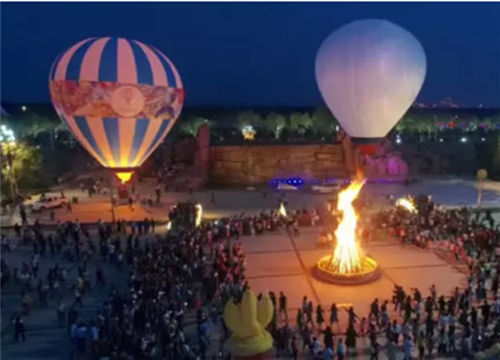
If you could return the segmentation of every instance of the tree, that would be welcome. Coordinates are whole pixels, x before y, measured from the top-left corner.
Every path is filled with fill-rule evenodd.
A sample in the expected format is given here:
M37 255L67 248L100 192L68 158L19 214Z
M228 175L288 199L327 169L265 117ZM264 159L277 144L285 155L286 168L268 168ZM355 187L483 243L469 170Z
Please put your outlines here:
M198 128L202 125L209 122L208 121L208 120L204 118L200 117L191 117L183 121L182 119L180 122L181 128L181 132L185 134L190 134L188 135L196 136L198 131Z
M412 116L408 114L407 114L396 124L395 129L397 132L401 132L406 131L411 132L413 129L414 120Z
M302 136L305 133L306 129L307 129L311 127L313 123L311 115L307 113L301 113L295 112L297 113L292 113L289 120L290 124L290 130L295 132Z
M10 193L8 189L16 188L15 190L28 188L42 185L46 179L41 172L42 157L39 149L22 141L11 144L2 143L2 157L5 161L2 161L2 177L5 181L2 181L2 194Z
M241 113L237 116L238 127L241 129L245 127L250 126L254 128L257 128L263 125L262 119L260 115L251 111L245 111Z
M437 132L437 128L435 120L433 116L429 115L422 115L417 118L417 122L419 123L420 127L420 132L426 134L428 138L435 138L435 136L434 136Z
M12 128L19 138L25 140L31 144L36 144L40 143L40 137L44 135L44 138L49 140L49 145L53 150L55 147L55 138L57 133L62 132L69 132L67 125L58 119L52 119L48 117L39 115L30 111L28 111L19 117L10 117L6 122L10 128Z
M472 115L464 121L467 123L467 130L470 131L476 131L480 122L480 120L476 115Z
M336 126L340 125L331 112L327 108L323 107L318 107L320 108L316 108L312 116L312 121L313 127L315 131L320 137L324 137L328 138L332 136L334 132Z
M37 138L40 134L53 132L60 127L61 123L59 120L52 120L47 117L39 115L33 112L28 112L17 118L12 118L9 124L20 138Z
M283 115L276 113L273 112L268 115L263 122L263 127L269 132L273 134L275 139L279 139L281 133L284 128L285 128L286 124L286 119Z

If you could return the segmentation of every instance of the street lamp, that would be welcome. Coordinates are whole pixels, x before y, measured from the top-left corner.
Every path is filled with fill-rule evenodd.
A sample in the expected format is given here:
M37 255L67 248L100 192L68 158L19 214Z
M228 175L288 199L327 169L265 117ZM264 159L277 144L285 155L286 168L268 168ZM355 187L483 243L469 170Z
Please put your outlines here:
M242 134L245 140L254 140L255 138L256 132L253 127L252 125L244 125L242 129Z

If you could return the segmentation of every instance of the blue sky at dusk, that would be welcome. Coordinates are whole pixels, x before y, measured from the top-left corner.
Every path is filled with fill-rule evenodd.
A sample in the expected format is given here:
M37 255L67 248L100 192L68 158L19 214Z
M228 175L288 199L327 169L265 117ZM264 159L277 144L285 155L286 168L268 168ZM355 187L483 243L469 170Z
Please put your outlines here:
M52 62L57 55L79 40L93 36L116 36L132 38L153 45L170 57L182 76L186 92L187 106L315 106L323 103L314 79L314 60L320 44L333 30L353 20L367 18L382 18L395 22L412 32L421 42L426 52L428 65L427 76L418 100L430 103L450 96L458 103L474 106L481 103L486 107L500 107L500 3L208 3L1 3L1 102L48 102L48 73Z

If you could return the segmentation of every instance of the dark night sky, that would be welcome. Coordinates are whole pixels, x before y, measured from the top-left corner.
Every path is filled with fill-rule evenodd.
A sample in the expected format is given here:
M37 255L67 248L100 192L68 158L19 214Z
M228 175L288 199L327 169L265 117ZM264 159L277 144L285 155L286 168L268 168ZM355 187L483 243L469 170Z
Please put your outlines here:
M323 103L314 80L314 59L320 44L327 35L340 26L355 19L370 18L385 18L405 27L419 39L427 53L428 73L419 100L427 102L437 101L449 96L458 102L471 106L481 103L489 107L500 107L500 3L297 3L106 3L49 4L33 3L20 4L2 3L1 11L1 101L6 102L44 102L49 100L47 81L49 69L53 59L61 52L77 41L90 36L117 36L133 38L155 46L167 54L179 69L185 85L187 105L268 106L309 106Z

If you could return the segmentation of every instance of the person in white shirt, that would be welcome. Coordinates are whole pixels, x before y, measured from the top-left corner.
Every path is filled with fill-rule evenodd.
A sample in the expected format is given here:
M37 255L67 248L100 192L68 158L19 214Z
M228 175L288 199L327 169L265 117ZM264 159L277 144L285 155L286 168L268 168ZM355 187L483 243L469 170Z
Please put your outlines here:
M320 356L321 352L321 344L316 337L313 337L313 340L311 346L311 351L315 359Z

